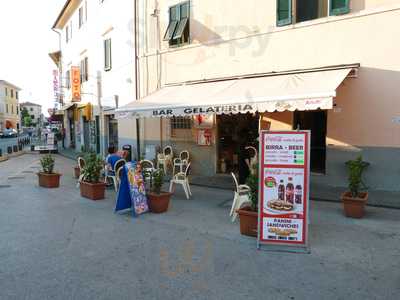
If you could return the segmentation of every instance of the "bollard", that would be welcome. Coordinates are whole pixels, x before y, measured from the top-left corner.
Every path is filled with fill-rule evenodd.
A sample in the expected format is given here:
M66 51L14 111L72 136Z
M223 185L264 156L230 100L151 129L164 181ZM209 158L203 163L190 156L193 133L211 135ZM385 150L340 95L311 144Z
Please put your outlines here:
M22 151L23 150L23 146L22 143L19 143L18 147L19 151Z
M0 157L2 157L2 149L0 147Z
M15 145L13 147L13 152L18 152L18 147L19 146Z
M7 153L10 154L12 153L12 148L13 147L9 146L7 148Z

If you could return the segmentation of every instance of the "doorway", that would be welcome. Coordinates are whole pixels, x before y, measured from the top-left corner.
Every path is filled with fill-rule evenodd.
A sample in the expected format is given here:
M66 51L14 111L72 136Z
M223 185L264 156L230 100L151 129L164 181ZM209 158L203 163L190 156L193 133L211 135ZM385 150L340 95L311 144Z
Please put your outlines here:
M217 172L221 174L228 174L232 172L237 173L239 168L239 155L240 147L243 143L246 146L252 146L258 149L258 138L259 114L237 114L235 115L218 115L217 118L218 134L217 155L218 159L217 164Z
M318 110L316 111L295 111L294 116L293 129L307 130L311 130L310 168L312 172L323 174L325 174L326 170L326 146L327 124L327 111L323 110Z

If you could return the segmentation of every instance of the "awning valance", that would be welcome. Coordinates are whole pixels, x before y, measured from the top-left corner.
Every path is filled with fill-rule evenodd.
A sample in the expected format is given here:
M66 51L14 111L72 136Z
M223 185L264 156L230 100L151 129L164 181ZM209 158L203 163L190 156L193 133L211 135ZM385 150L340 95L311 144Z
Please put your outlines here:
M217 81L213 82L167 86L152 94L117 110L117 118L136 117L160 117L187 116L203 114L227 114L283 111L329 109L333 108L333 99L336 95L336 90L353 68L326 70L294 73L279 75L271 75L258 77Z

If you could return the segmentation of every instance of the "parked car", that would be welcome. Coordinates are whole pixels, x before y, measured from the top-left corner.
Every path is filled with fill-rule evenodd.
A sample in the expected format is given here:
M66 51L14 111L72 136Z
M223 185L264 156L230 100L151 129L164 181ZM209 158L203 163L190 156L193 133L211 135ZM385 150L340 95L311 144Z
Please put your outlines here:
M14 129L4 129L1 137L4 138L13 138L18 136L18 132Z

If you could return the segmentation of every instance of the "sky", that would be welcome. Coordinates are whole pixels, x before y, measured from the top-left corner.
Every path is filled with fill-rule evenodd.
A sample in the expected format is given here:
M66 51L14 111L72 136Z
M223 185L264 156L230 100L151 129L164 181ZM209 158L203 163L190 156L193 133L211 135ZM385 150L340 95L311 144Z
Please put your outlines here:
M26 0L0 0L0 79L8 81L16 85L22 89L20 96L20 102L28 101L37 103L42 105L43 112L46 114L49 107L54 107L54 102L52 70L56 69L55 65L48 54L58 50L58 35L51 29L66 0L42 0L38 1Z

